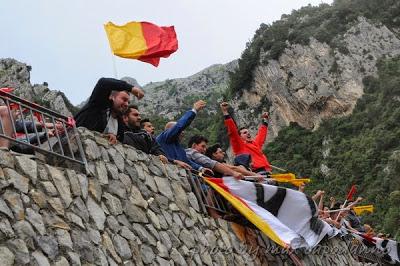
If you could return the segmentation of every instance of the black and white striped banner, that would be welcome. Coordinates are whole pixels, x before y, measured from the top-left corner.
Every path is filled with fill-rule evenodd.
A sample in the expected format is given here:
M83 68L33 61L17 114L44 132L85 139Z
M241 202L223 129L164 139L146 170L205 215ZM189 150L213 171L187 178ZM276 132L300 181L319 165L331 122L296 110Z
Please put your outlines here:
M318 218L317 208L314 201L303 193L295 190L269 185L236 180L230 177L222 178L206 178L207 183L211 186L230 202L236 209L270 238L283 247L300 248L311 248L317 245L326 235L331 236L335 235L336 231L329 225Z
M400 261L399 257L400 253L400 248L399 243L395 241L390 239L384 239L376 237L371 237L365 234L357 232L351 232L352 235L367 247L375 247L383 253L388 255L392 263L399 263Z

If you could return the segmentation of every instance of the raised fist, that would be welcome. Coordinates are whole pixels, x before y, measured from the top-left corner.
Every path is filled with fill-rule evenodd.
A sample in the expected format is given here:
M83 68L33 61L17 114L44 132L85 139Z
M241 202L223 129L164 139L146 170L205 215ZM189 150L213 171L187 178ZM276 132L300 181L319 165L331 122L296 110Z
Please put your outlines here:
M132 94L137 97L138 100L142 99L144 97L144 93L143 90L138 87L133 87L132 90Z
M269 119L269 113L267 112L263 112L262 116L260 116L264 119Z
M223 102L220 104L221 110L222 111L224 115L228 114L229 104L227 102Z
M206 102L202 100L200 100L196 102L193 105L193 109L197 110L195 111L199 111L201 110L206 106Z

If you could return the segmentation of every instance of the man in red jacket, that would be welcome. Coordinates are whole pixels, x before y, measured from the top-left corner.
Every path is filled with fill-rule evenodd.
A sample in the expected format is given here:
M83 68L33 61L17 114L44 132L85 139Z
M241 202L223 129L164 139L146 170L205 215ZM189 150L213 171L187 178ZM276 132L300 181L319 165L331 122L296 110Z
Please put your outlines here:
M262 122L258 130L257 135L253 138L247 128L242 128L241 127L239 131L235 122L229 114L228 110L230 105L224 101L220 106L224 117L224 122L227 129L230 142L234 155L237 156L241 154L250 154L252 159L252 171L261 174L266 174L267 172L271 172L271 166L262 150L268 131L268 112L263 113L262 118Z

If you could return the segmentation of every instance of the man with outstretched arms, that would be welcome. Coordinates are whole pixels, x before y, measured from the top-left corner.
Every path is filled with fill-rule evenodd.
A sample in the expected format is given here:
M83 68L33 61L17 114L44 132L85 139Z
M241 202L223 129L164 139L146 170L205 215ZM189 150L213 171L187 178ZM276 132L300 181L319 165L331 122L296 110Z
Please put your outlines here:
M262 150L264 143L268 133L268 119L269 117L267 112L262 114L262 120L258 130L257 135L253 138L249 132L248 128L240 128L239 131L235 122L228 112L229 104L225 102L220 104L221 110L224 116L224 123L227 129L230 142L234 155L237 156L241 154L250 154L252 159L252 171L261 174L266 174L271 171L271 166Z

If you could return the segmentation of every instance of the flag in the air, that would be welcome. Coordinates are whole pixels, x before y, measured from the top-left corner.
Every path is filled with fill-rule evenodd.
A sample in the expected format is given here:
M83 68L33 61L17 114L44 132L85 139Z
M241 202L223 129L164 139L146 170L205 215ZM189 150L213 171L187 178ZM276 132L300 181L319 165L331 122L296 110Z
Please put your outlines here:
M356 186L354 185L353 184L348 194L346 199L348 200L352 200L353 195L356 193Z
M149 63L155 66L158 66L161 57L167 58L178 49L178 43L175 31L173 26L163 27L147 22L130 22L122 26L116 25L109 21L104 27L107 34L111 49L114 55L125 58L137 59L141 61Z
M317 245L325 235L333 236L336 232L333 228L326 223L318 218L317 208L314 201L303 193L295 190L269 185L245 181L239 181L231 177L225 177L223 178L205 178L205 181L228 201L245 217L276 243L285 248L290 247L294 249L303 247L307 248L311 248Z
M361 206L357 206L353 207L353 209L356 214L356 215L360 215L366 212L373 213L374 209L374 206L372 205L365 205Z

